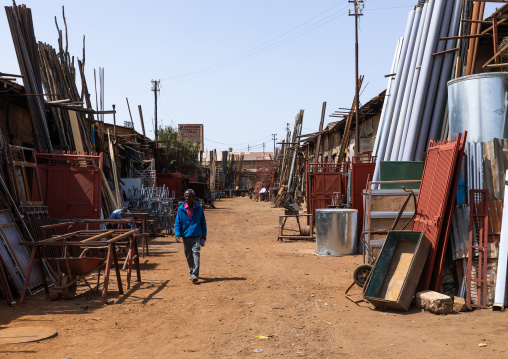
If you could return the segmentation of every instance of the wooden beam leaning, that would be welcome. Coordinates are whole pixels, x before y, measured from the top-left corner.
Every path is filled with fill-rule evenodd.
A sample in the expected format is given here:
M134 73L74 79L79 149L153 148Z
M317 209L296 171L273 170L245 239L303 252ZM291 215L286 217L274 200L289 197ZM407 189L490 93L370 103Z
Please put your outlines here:
M108 128L109 153L110 152L111 165L113 172L115 191L117 206L119 206L123 205L123 202L121 196L120 197L119 185L115 155L110 133Z
M142 109L141 105L138 105L138 107L140 118L142 128L143 136L145 136L146 138L145 129L144 122L143 118Z

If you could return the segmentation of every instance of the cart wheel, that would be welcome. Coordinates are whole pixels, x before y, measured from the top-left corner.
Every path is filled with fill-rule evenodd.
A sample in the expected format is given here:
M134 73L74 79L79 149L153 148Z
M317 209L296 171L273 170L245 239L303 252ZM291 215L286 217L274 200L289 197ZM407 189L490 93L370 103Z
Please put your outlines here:
M359 286L363 288L363 287L369 276L373 266L366 264L358 266L354 272L354 282Z
M65 288L62 288L62 293L64 297L65 298L69 300L74 298L76 296L77 288L77 282L69 286L66 286L74 280L73 276L67 274L62 277L61 286Z

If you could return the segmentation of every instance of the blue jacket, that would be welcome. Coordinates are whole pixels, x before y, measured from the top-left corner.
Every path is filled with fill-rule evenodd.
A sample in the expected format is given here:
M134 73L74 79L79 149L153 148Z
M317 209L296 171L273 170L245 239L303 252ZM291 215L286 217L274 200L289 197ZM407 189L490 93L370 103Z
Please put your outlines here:
M189 217L183 203L178 209L175 221L175 237L201 237L207 235L207 231L206 222L203 209L197 202L194 202L194 209L191 220Z

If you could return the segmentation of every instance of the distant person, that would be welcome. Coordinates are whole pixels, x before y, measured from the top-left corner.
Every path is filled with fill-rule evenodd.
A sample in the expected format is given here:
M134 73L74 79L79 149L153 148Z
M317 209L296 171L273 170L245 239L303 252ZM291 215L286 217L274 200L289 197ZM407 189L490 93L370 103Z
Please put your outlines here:
M194 201L195 197L195 192L191 189L187 189L184 194L185 202L178 208L175 223L175 235L177 242L182 238L183 242L185 255L188 263L190 276L189 279L194 283L198 282L200 262L200 247L205 244L207 232L206 222L203 209L198 203Z
M126 207L119 209L114 210L109 217L110 220L132 220L132 218L126 218L122 217L122 213L130 213L131 206L127 207ZM131 224L127 224L127 228L131 228ZM122 225L118 224L118 228L122 227L120 226ZM132 226L135 227L135 226L136 225Z

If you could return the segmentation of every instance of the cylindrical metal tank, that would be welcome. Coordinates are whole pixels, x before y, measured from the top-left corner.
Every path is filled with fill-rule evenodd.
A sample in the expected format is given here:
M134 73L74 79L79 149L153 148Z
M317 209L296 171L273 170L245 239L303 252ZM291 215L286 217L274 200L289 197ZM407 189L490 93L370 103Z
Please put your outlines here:
M467 142L487 142L495 138L508 138L507 106L508 96L508 73L505 72L501 73L488 73L472 75L459 78L448 82L448 103L450 135L455 136L465 130L468 131L467 138Z
M356 254L357 242L356 244L357 209L350 209L330 208L328 209L316 209L316 253L324 255L339 256Z

